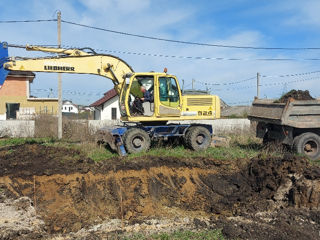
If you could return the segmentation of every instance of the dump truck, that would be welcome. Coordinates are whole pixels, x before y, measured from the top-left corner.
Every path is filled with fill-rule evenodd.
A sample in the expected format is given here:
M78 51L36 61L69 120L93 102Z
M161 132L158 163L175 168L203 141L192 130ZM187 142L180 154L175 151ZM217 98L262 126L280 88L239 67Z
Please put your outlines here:
M256 131L256 136L263 139L263 143L276 142L287 145L298 153L304 154L313 160L320 159L320 100L296 100L293 98L289 98L286 102L282 103L277 102L273 99L255 99L252 104L248 117L249 120L257 122Z

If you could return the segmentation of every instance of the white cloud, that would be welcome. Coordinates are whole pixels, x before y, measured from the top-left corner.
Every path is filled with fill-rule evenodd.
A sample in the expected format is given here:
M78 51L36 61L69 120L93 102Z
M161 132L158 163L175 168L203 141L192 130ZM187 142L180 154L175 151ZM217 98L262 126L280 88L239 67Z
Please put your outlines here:
M72 6L71 1L45 1L27 0L25 5L21 5L29 14L25 16L12 16L12 18L22 19L53 18L56 10L61 10L63 19L90 25L134 33L165 38L202 42L218 43L226 45L259 46L266 46L268 36L257 30L251 30L250 25L244 30L235 32L231 35L222 37L214 24L209 26L205 23L195 19L201 19L201 13L195 4L193 8L185 6L181 3L182 7L173 7L170 2L163 1L161 6L149 0L118 1L112 0L107 1L99 0L79 0L83 7ZM168 68L170 73L177 75L179 79L184 79L187 86L194 79L204 82L229 82L241 80L253 76L258 72L269 75L313 71L317 66L310 62L276 62L254 61L226 61L181 59L149 57L133 55L119 54L119 56L129 63L136 71L162 71L164 67ZM246 58L251 59L269 57L282 57L279 53L259 51L219 48L187 45L142 39L109 33L63 24L62 29L62 40L63 44L102 49L186 56L220 57L229 58ZM49 44L56 43L56 27L55 23L37 24L9 25L1 25L2 41L13 43ZM113 86L111 81L98 77L83 75L73 75L63 74L63 86L65 90L70 90L92 92L106 91ZM255 94L255 80L243 84L221 87L221 91L214 92L230 102L242 101L252 99ZM56 74L38 74L33 84L32 89L41 89L56 88ZM94 94L90 96L65 95L66 98L74 98L76 103L84 103L88 104L101 97ZM270 97L276 97L281 94L283 86L277 86L273 88L262 87L261 94ZM10 55L27 56L39 56L34 52L30 53L15 49L10 49ZM184 23L189 21L193 22L194 28L186 27ZM262 81L276 82L280 79L262 79ZM312 88L314 94L320 90L317 85ZM302 16L308 10L302 10L298 13ZM314 15L309 14L309 19L317 19ZM308 82L305 86L310 86L313 82ZM301 85L289 85L287 86L301 87ZM248 89L240 89L247 86L252 86ZM284 57L292 56L285 53ZM196 87L203 87L199 83ZM234 88L229 92L227 88ZM210 27L210 31L206 30Z
M314 27L319 27L320 25L320 14L319 16L320 2L317 0L309 0L305 1L289 1L281 2L278 7L283 11L289 15L284 21L284 23L290 25L299 26L308 25Z
M131 1L125 0L89 0L91 1L85 0L80 0L81 3L92 11L97 12L105 11L105 14L111 14L113 15L115 13L120 15L124 13L138 12L143 10L147 8L150 4L150 0L129 0Z

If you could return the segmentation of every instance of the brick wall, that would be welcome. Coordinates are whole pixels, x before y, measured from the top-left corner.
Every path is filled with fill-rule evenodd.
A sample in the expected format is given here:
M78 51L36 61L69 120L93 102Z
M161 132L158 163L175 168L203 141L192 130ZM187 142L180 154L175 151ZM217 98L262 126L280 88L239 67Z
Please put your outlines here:
M21 114L16 114L19 116L23 116L27 112L31 112L34 114L52 114L56 115L58 107L58 99L36 98L29 98L29 84L33 79L35 75L31 72L11 72L8 76L6 80L0 89L0 120L6 120L6 103L19 103L20 105Z
M23 96L27 97L27 84L30 84L27 82L29 82L26 77L14 77L8 76L1 89L0 90L0 98L6 96Z

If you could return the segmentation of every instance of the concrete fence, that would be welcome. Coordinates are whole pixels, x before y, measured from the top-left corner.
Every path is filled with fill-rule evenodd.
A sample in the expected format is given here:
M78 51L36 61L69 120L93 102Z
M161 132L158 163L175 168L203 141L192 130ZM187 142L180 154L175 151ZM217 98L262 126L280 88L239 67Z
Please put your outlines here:
M35 121L33 120L6 120L4 121L0 121L0 137L33 137L35 132Z
M213 128L213 132L215 135L226 134L234 133L237 134L248 133L250 130L250 120L246 119L218 119L214 120L193 120L181 122L182 121L171 121L168 123L194 123L211 124Z
M214 135L220 135L233 133L238 134L248 133L250 130L250 121L247 119L219 119L215 120L190 121L179 122L181 123L195 123L212 124L213 128ZM4 120L0 122L0 137L34 137L36 131L35 120ZM89 131L94 134L99 128L106 126L113 126L121 124L121 121L111 120L71 120L75 122L75 123L81 121L81 123L87 122ZM172 121L168 123L180 123L177 121Z

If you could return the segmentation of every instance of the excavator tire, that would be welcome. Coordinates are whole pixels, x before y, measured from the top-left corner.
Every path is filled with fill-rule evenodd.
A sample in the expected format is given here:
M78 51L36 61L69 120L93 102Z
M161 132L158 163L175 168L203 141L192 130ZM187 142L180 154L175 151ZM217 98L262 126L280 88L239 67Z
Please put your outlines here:
M208 129L204 127L200 126L194 126L196 127L192 127L186 134L186 138L187 146L191 149L195 151L205 150L210 146L211 142L211 135Z
M143 130L139 128L131 128L125 133L123 138L125 147L128 153L136 153L149 150L151 143L151 141L149 135Z
M183 136L183 140L185 147L192 149L191 148L190 144L189 146L189 141L187 140L191 137L189 137L190 133L191 132L194 127L195 129L195 126L191 126L187 131L185 135Z

